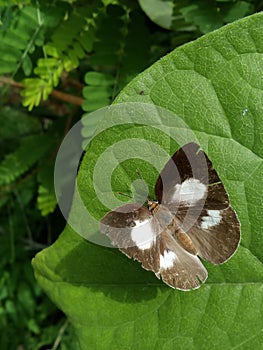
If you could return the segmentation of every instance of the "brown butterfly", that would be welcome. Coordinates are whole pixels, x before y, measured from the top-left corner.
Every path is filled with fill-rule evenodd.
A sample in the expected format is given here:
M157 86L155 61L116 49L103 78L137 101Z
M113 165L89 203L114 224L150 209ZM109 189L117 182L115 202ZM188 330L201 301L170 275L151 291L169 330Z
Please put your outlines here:
M129 257L139 261L144 269L153 271L157 277L162 279L170 287L182 290L189 290L198 288L201 282L205 282L208 274L198 256L215 265L223 263L233 255L237 248L240 240L240 224L236 214L230 205L228 195L217 173L206 155L196 143L189 143L178 150L168 162L158 177L155 187L155 193L157 200L147 200L147 207L135 203L123 205L105 215L100 222L100 230L110 238L113 245L117 246L121 251Z

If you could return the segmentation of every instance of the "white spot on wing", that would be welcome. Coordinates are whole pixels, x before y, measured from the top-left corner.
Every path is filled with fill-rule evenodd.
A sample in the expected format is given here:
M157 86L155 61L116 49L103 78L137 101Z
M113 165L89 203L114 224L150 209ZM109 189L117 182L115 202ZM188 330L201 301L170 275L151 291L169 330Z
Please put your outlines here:
M220 213L220 210L207 210L207 216L204 216L202 217L201 228L205 229L209 229L211 227L218 225L221 221L222 217Z
M141 221L137 220L135 222L136 226L132 228L131 234L131 238L136 244L139 248L143 250L151 248L153 243L154 243L156 237L152 228L150 224L149 220L145 221Z
M178 259L176 254L174 252L170 251L164 250L164 255L160 254L160 269L167 269L172 267L174 263L174 261Z
M184 203L189 205L193 205L198 201L202 199L206 195L207 191L207 186L199 181L198 179L191 178L186 180L181 184L176 184L175 187L175 191L172 197L172 200L180 203Z

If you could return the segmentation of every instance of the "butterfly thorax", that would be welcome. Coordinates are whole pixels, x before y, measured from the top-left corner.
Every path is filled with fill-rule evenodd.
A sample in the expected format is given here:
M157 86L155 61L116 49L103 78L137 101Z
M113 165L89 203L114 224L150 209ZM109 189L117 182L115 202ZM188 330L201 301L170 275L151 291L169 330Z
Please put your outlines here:
M148 198L147 203L148 208L153 214L157 209L158 211L159 203L157 200L149 200Z
M148 200L148 207L155 219L164 230L168 231L185 250L192 254L196 255L197 252L191 239L186 232L184 232L180 226L181 226L179 221L174 214L173 215L166 206L161 204L157 201L152 201Z

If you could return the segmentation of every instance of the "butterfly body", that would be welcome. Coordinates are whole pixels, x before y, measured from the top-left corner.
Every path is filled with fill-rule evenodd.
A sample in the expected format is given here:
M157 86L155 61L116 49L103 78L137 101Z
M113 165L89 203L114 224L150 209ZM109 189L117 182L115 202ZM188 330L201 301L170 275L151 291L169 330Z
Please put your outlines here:
M173 238L185 249L190 253L196 255L197 253L192 241L188 235L182 230L176 217L164 205L160 204L156 201L152 201L148 200L148 208L152 213L158 221L159 225L163 230L166 229Z
M240 238L240 227L238 219L234 211L229 204L228 196L220 179L207 156L200 150L197 144L191 143L178 150L164 168L156 182L155 191L157 200L147 200L147 207L136 203L124 205L108 213L101 219L100 230L109 237L113 245L117 246L127 256L141 262L143 268L153 271L157 277L162 279L169 287L185 290L198 288L207 278L207 272L198 256L214 264L220 264L227 260L236 251Z

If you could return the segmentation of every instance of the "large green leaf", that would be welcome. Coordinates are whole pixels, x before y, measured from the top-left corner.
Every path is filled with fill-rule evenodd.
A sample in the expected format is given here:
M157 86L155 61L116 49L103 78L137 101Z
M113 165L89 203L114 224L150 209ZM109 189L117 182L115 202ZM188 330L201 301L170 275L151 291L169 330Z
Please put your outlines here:
M33 262L37 280L50 297L68 316L75 327L82 349L262 349L263 312L262 301L263 282L262 247L263 221L262 217L263 193L262 91L263 47L262 32L263 14L261 13L234 23L175 50L133 80L122 92L116 102L148 102L165 108L180 116L191 128L222 178L230 196L231 203L237 212L242 225L242 241L237 253L226 263L220 266L206 265L209 275L207 282L197 290L186 292L177 291L166 286L151 273L141 269L140 264L129 259L116 250L93 244L82 238L68 225L55 244L37 255ZM138 125L122 125L107 130L96 136L89 146L78 175L78 187L81 199L98 220L107 210L96 197L92 182L93 171L101 153L116 142L128 137L154 141L172 153L176 150L176 143L166 144L166 138L161 131ZM129 191L131 179L138 165L149 185L151 194L157 174L149 172L149 166L138 160L125 162L112 173L112 190ZM71 215L74 222L83 220L78 199L75 195ZM87 231L96 231L97 227L87 227Z

